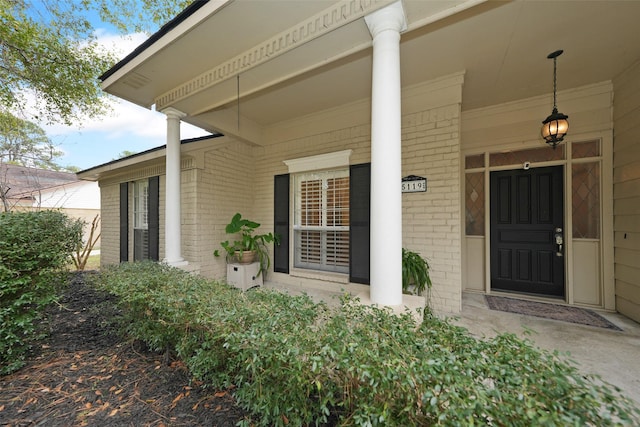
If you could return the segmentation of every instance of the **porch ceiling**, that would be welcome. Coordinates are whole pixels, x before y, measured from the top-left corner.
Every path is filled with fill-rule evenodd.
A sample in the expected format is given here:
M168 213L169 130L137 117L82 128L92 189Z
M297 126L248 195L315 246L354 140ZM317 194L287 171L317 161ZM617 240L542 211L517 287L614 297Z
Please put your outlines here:
M334 0L265 0L210 1L210 2L104 79L103 88L108 92L148 108L155 104L158 108L173 107L188 114L184 120L208 130L232 134L236 131L239 94L240 120L252 133L244 136L259 143L261 128L281 121L369 97L371 88L371 39L360 10L361 3L368 13L389 3L385 0L341 2L338 8ZM554 50L564 49L565 53L558 60L558 91L612 79L640 59L640 1L516 1L446 0L440 1L404 0L409 28L401 37L402 82L405 86L466 70L462 108L466 110L548 93L552 90L552 62L545 57Z

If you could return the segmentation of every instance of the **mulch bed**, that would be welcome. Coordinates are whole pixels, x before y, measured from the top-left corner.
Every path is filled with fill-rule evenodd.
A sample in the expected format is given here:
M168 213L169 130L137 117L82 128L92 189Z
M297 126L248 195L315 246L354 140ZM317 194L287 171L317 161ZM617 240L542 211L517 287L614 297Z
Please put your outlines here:
M138 343L121 339L115 320L120 315L111 296L91 289L84 282L85 273L75 273L60 300L49 308L41 325L49 335L34 345L34 353L25 367L11 375L0 377L0 426L103 426L234 426L247 415L236 405L230 392L204 389L201 384L191 378L188 371L180 361L166 361L164 356L148 352Z

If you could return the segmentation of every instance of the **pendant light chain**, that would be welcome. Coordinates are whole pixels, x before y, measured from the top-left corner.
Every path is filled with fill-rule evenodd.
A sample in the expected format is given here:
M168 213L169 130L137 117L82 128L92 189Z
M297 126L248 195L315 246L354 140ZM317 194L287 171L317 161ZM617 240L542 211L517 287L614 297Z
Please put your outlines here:
M557 56L553 58L554 63L553 82L553 93L554 97L553 108L554 110L558 110L557 109L556 89L557 87L556 70Z

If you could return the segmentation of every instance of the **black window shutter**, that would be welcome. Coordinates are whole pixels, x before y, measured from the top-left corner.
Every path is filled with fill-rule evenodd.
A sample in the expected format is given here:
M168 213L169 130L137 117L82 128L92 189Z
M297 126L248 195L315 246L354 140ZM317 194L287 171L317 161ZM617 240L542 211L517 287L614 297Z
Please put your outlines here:
M149 178L148 183L148 234L148 255L150 260L159 261L159 176Z
M274 231L280 238L280 245L274 245L274 272L289 273L289 235L290 175L288 174L274 176Z
M120 184L120 262L127 262L129 257L128 252L128 236L129 232L128 217L129 212L128 205L128 182L124 182Z
M350 275L349 280L355 283L370 284L370 175L371 167L370 163L355 165L350 166L350 262L349 260Z

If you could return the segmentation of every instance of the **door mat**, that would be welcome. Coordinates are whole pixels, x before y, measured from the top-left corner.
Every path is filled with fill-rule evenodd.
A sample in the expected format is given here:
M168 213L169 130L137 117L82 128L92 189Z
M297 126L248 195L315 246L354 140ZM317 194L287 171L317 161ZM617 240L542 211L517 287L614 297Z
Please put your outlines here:
M490 309L494 310L514 313L586 325L621 331L621 329L603 317L591 310L577 307L523 300L512 298L484 295Z

